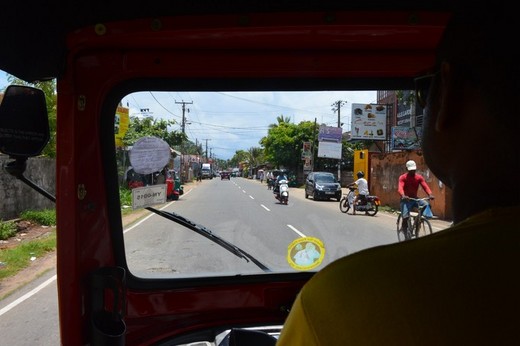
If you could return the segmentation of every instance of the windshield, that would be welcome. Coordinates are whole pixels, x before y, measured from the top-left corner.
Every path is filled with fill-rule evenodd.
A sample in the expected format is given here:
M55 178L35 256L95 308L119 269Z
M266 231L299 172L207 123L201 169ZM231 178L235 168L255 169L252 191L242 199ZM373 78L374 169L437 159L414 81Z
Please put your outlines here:
M131 93L122 98L115 115L116 160L119 174L125 255L128 268L133 275L144 278L176 278L318 271L337 258L371 247L398 241L393 225L381 226L376 220L351 220L338 208L337 191L310 199L304 183L310 171L327 171L332 175L315 175L316 182L335 182L339 163L342 176L342 196L347 194L346 184L352 182L355 160L353 152L371 143L349 141L353 129L372 124L386 130L383 123L378 124L372 119L365 124L359 122L360 116L352 111L360 105L375 104L377 100L376 91L252 92L181 92L149 91ZM289 181L288 204L277 199L276 175L283 171ZM344 142L334 146L324 142L325 157L321 152L320 130L338 128L338 120L342 129L332 134ZM334 108L339 100L349 100L341 105L341 116ZM340 159L329 157L335 151Z
M316 175L315 177L315 181L318 183L336 183L337 181L335 177L331 175Z

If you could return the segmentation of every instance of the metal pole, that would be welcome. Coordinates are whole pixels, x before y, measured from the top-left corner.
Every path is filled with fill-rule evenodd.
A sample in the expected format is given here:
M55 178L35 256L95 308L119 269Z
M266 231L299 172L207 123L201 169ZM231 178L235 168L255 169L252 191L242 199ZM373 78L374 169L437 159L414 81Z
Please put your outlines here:
M338 181L340 184L341 186L341 169L342 153L342 149L340 152L340 157L338 163ZM338 127L341 128L340 112L341 106L341 101L338 101L338 107L337 105L338 115ZM342 137L340 141L340 142L342 146Z

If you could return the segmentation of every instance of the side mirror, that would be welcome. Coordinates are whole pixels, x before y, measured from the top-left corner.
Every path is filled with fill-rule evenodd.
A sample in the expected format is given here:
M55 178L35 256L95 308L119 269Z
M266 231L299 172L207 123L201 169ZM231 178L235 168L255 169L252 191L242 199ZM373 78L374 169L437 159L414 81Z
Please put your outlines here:
M13 85L9 85L6 90L0 104L0 152L8 155L14 160L4 165L3 168L6 172L12 175L37 191L55 203L56 198L23 175L27 166L26 164L28 157L40 155L42 151L49 141L50 135L47 110L45 96L42 90L27 86Z
M14 158L26 157L30 157L39 155L47 144L50 139L48 117L45 96L42 90L27 86L15 85L11 85L7 87L0 105L0 151Z

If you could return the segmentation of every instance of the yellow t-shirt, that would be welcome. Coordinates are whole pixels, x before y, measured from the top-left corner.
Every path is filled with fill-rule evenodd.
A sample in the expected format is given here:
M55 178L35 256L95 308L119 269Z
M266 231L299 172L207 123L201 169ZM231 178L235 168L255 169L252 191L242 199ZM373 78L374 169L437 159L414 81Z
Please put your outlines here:
M420 239L365 250L335 261L316 274L301 290L283 327L277 346L338 345L520 345L520 217L520 206L488 210L472 217L451 228Z

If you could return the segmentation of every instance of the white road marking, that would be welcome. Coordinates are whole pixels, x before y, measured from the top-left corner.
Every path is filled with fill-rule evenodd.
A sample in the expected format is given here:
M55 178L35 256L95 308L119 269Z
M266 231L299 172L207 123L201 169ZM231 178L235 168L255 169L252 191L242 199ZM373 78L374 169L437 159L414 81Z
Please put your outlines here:
M12 302L0 310L0 316L1 316L26 300L37 293L44 288L57 279L57 275L55 275L50 278L29 292Z
M269 211L271 210L264 205L262 203L261 205L265 210Z
M306 237L306 235L301 232L291 225L286 225L290 228L301 237Z

